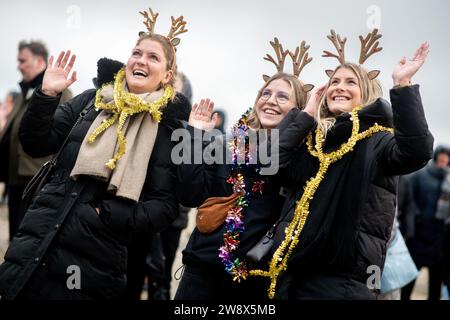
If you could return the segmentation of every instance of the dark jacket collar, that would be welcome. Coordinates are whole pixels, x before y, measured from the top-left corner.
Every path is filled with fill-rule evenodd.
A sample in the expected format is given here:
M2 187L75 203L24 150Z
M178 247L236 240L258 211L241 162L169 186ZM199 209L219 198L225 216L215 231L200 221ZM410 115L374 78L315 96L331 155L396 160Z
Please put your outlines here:
M33 89L41 85L42 84L45 71L45 70L39 74L32 80L29 82L22 81L18 84L20 85L23 97L25 98L27 93L30 88L34 88Z
M391 105L384 98L378 98L375 102L365 107L357 113L360 121L360 128L359 132L365 131L376 123L386 127L393 128L393 115ZM335 125L328 132L325 144L325 148L332 148L336 147L347 141L351 135L352 127L352 123L350 120L350 113L346 112L336 117Z
M114 77L119 70L125 66L122 62L106 58L100 58L97 63L97 77L93 79L94 86L98 89L103 85L110 82L114 81Z
M176 120L181 120L188 121L191 109L191 105L187 98L181 94L177 93L173 101L166 106L163 110L163 121L171 127L174 128L180 126L172 121ZM98 89L103 85L110 82L113 82L116 74L119 70L125 66L124 64L118 61L106 58L100 58L97 63L97 77L93 79L94 86Z
M434 160L431 160L426 167L427 172L432 176L439 180L443 180L447 172L445 169L439 168Z

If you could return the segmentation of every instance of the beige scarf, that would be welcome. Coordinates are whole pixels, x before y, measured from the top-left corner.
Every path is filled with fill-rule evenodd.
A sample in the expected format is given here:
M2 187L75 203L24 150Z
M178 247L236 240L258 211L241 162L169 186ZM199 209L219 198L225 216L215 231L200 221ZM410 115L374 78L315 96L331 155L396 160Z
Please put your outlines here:
M97 139L92 143L88 143L88 139L92 132L113 116L109 110L102 110L98 115L91 125L81 145L75 165L71 173L71 177L75 179L81 175L88 175L109 183L108 190L117 196L133 200L138 202L146 177L147 169L149 161L154 145L158 128L158 122L154 121L150 112L142 112L134 114L128 117L125 122L122 129L124 133L126 142L127 150L117 163L114 170L109 169L105 164L112 158L117 151L118 145L117 126L119 125L118 120L102 133L101 138ZM109 104L114 104L114 89L113 85L107 85L102 88L100 92L103 102ZM164 93L164 88L155 92L137 95L147 103L151 103L162 97Z

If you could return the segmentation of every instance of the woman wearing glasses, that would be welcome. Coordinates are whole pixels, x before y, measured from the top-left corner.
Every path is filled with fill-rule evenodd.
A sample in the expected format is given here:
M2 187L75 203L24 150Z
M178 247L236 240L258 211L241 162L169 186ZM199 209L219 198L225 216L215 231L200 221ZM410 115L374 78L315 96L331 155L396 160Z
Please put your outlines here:
M386 245L389 240L395 214L398 175L410 173L424 166L432 156L433 139L426 122L418 85L411 85L412 78L425 62L429 51L429 44L423 43L411 59L404 58L399 61L392 74L394 85L390 92L392 106L382 98L381 86L377 78L379 70L367 71L362 65L369 56L380 51L378 30L375 29L364 38L360 35L361 47L359 64L347 62L344 55L344 47L346 40L332 31L328 37L337 49L337 55L325 50L325 56L338 58L340 64L333 70L326 71L330 79L327 84L312 92L307 107L314 105L317 126L298 150L294 150L296 140L303 137L303 132L295 129L301 123L294 123L290 133L280 132L280 151L292 150L291 164L286 167L290 174L289 179L294 187L289 195L281 213L282 219L275 233L272 256L267 270L252 270L250 274L270 278L268 289L269 296L285 299L375 299L386 255Z
M227 155L226 148L230 151L222 164L181 164L178 169L181 204L191 207L200 207L197 216L197 224L183 253L184 272L175 299L184 300L264 300L264 282L256 278L248 278L248 264L245 259L246 252L255 245L278 218L284 199L280 192L282 184L277 174L266 176L260 174L260 165L249 163L248 153L244 152L237 147L239 139L251 133L265 129L269 132L280 124L281 120L288 115L304 123L305 137L314 124L311 110L300 111L304 108L307 98L307 93L313 86L303 85L298 76L302 68L311 61L306 52L308 48L304 44L293 53L283 49L277 38L271 43L279 58L278 63L268 55L267 60L276 64L278 73L271 77L264 76L266 82L258 93L253 109L247 111L233 128L231 138L224 143L224 136L217 136L211 144L203 144L203 152L215 142L223 147L224 155ZM214 127L213 102L208 99L194 105L190 115L188 128L191 132L191 144L202 143L201 132L210 130ZM216 227L205 230L202 219L208 219L207 215L215 215L220 211L224 213L223 219L219 221ZM294 62L294 75L283 72L284 61L289 53ZM245 164L237 164L237 159L241 156L247 160ZM247 148L252 149L252 141Z

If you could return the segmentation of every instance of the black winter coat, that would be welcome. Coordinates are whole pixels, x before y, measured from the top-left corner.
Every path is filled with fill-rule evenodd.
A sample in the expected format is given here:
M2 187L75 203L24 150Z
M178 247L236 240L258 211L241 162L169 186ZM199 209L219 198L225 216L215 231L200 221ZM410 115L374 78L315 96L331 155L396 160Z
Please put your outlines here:
M260 240L271 226L279 219L282 206L285 199L285 194L282 182L279 175L267 176L259 175L251 166L242 172L247 187L252 186L252 181L264 178L265 182L264 190L262 194L250 192L248 199L250 205L245 209L244 220L245 231L241 233L239 248L234 252L233 259L239 257L241 261L245 258L246 253ZM228 196L232 194L232 185L226 182L230 174L231 165L223 164L182 164L178 166L178 175L179 199L183 205L191 207L199 207L207 198ZM223 236L226 228L224 224L213 232L206 234L200 232L195 228L183 253L183 262L188 265L199 266L224 270L224 267L218 256L220 247L224 245ZM193 145L200 144L204 150L209 143L202 141L202 134L188 125L191 134L192 142L191 150L195 150ZM302 127L307 133L314 126L314 120L302 112L306 116L301 117ZM224 136L220 136L218 144L223 144Z
M89 177L82 177L75 182L69 176L77 157L81 143L98 112L93 107L70 134L68 143L64 147L50 178L27 211L19 231L10 244L5 256L5 261L0 267L0 294L7 299L23 298L28 299L116 299L122 296L126 283L127 243L131 232L150 230L157 233L169 225L177 216L178 204L175 193L176 169L171 160L171 131L181 123L177 120L187 120L190 112L190 104L184 96L178 95L165 107L148 167L140 201L136 203L118 198L106 192L106 184ZM58 107L59 97L47 97L37 90L24 117L20 132L20 138L26 152L35 157L40 157L54 153L58 150L82 111L93 98L96 90L90 89ZM104 59L99 61L98 86L110 81L122 64ZM71 266L79 267L82 288L69 290L66 283L74 271ZM95 212L96 206L100 208L100 215Z
M435 266L443 263L444 253L444 221L436 218L436 214L439 197L441 196L441 189L447 170L437 167L435 161L431 161L426 167L407 177L412 189L412 200L414 211L407 213L413 217L414 225L414 235L410 238L406 239L406 243L413 259L418 268L425 266Z
M396 206L397 175L409 173L423 167L432 156L433 138L428 129L423 110L418 85L391 90L392 111L388 102L381 99L359 111L360 131L366 130L376 123L395 128L395 134L380 132L358 142L352 151L330 166L310 205L309 214L299 239L299 243L290 258L287 270L280 279L279 297L297 299L370 299L375 297L368 288L367 281L372 273L368 271L368 266L377 266L379 270L383 269L386 251L386 244L390 237ZM287 175L295 189L288 197L282 214L287 216L277 229L274 248L278 247L285 236L285 228L292 219L296 204L303 192L304 185L318 171L318 160L310 155L303 144L297 152L292 152L304 137L298 134L299 124L292 120L296 117L288 114L281 126L280 139L280 164L290 174ZM324 151L329 152L335 150L350 137L352 125L347 112L337 117L334 127L327 135Z

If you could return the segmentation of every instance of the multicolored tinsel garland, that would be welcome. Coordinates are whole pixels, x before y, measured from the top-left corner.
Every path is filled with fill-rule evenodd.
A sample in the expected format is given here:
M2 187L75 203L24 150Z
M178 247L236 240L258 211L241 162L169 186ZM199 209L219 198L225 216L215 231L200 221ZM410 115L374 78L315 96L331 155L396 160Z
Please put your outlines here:
M252 169L252 175L255 174L259 175L259 166L255 165L250 166L251 156L249 149L248 137L247 132L249 128L247 122L247 118L252 109L249 109L232 129L233 136L230 145L232 152L232 162L230 174L226 182L233 185L233 192L240 195L233 206L229 211L225 220L225 232L223 235L224 245L219 248L219 257L224 265L227 272L233 276L233 280L239 282L248 278L248 269L245 261L238 258L233 259L233 254L238 248L240 244L240 235L245 231L244 220L245 208L249 207L249 196L253 193L263 193L265 181L260 179L250 182L252 184L251 193L246 188L245 173ZM246 141L244 150L238 149L238 141ZM243 164L238 164L238 159L245 159ZM240 154L243 150L245 154Z
M138 96L125 90L125 71L123 67L115 76L114 87L114 103L104 103L102 99L102 91L105 86L111 85L111 83L106 84L97 90L95 102L96 109L108 110L111 114L110 118L106 120L89 135L88 139L88 143L93 143L99 135L111 126L118 120L117 135L119 148L115 155L105 165L111 170L115 170L116 162L126 153L126 142L124 134L122 130L124 124L127 118L135 114L142 112L149 112L154 122L160 122L162 115L161 109L166 106L169 101L172 100L175 94L173 87L169 85L165 85L163 95L152 103L147 102Z
M315 143L313 147L313 138L310 132L308 136L307 141L308 152L319 160L320 165L317 174L306 182L302 196L297 204L292 220L285 230L285 238L272 256L272 260L269 263L269 270L249 270L250 275L257 276L269 277L271 281L268 291L269 298L273 299L275 296L275 292L278 276L287 269L288 261L293 251L299 243L299 238L308 217L310 204L314 197L331 164L335 163L348 153L352 152L357 142L369 137L378 132L386 131L392 133L394 129L381 126L376 123L371 127L365 131L359 133L359 123L358 112L363 107L359 107L352 110L350 119L353 123L351 136L346 143L344 143L335 151L328 153L323 152L323 145L325 141L324 135L320 128L316 128Z

